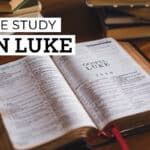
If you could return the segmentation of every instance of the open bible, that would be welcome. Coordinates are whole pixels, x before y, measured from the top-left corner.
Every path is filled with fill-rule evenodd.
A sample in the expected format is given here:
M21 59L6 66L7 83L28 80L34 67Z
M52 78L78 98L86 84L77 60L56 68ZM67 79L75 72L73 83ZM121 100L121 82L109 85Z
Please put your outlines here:
M58 56L52 57L28 56L13 62L8 63L0 66L0 111L3 122L13 146L16 149L29 149L43 144L50 143L49 149L54 149L80 138L85 138L89 130L97 130L101 131L109 129L114 124L118 126L121 131L125 132L130 129L146 124L150 124L150 82L149 69L145 69L138 64L129 54L126 50L121 47L116 41L110 38L99 40L77 44L76 52L76 56Z

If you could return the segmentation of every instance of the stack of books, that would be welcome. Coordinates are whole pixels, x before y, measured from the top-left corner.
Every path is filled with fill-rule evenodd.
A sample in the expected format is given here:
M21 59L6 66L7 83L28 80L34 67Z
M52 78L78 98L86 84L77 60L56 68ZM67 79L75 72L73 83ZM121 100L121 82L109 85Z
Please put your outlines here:
M99 19L104 31L105 31L105 36L110 37L112 37L119 40L126 39L145 38L150 37L150 1L146 0L133 0L128 1L120 0L122 1L104 0L106 1L98 0L87 0L88 7L89 6L95 6Z
M41 15L41 3L37 0L0 0L0 17L40 17Z

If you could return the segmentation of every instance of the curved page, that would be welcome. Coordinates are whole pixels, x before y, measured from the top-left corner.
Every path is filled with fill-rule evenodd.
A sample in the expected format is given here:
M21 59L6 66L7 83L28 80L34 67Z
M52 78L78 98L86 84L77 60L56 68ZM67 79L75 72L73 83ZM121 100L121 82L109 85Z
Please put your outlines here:
M44 143L52 140L74 129L85 126L94 126L94 125L85 111L66 82L63 77L60 73L57 68L49 57L26 57L22 59L5 65L0 65L0 109L2 117L10 138L15 148L19 149L23 149L33 147Z

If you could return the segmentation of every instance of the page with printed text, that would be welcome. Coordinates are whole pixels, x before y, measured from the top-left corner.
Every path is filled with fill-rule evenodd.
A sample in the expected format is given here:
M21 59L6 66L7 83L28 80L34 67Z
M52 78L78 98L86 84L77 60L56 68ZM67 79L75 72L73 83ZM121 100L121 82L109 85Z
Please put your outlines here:
M149 104L150 96L150 77L148 73L146 73L116 41L110 38L105 39L91 42L82 43L77 45L77 52L76 56L68 57L67 56L55 57L53 58L55 62L76 94L79 98L81 102L89 113L89 114L99 128L103 128L110 122L117 119L139 113L149 111L150 109L150 102Z
M84 126L91 127L95 126L82 106L64 79L55 65L49 57L41 57L26 57L22 59L5 65L0 65L0 110L4 124L8 132L10 138L12 142L15 147L21 149L33 147L52 140L61 136L66 133L70 131Z

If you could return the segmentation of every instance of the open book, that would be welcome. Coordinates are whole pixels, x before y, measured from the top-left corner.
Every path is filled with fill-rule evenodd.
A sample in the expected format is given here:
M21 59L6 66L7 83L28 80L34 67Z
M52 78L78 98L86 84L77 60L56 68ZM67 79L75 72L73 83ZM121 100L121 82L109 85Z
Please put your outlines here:
M29 56L13 62L0 66L0 110L2 118L10 139L15 149L26 149L31 148L50 142L51 147L48 149L54 149L78 138L84 138L86 129L97 129L101 131L108 129L114 124L115 124L123 131L145 124L150 123L150 78L149 73L144 70L116 41L110 38L84 43L77 44L77 54L74 56L59 56L51 57Z

